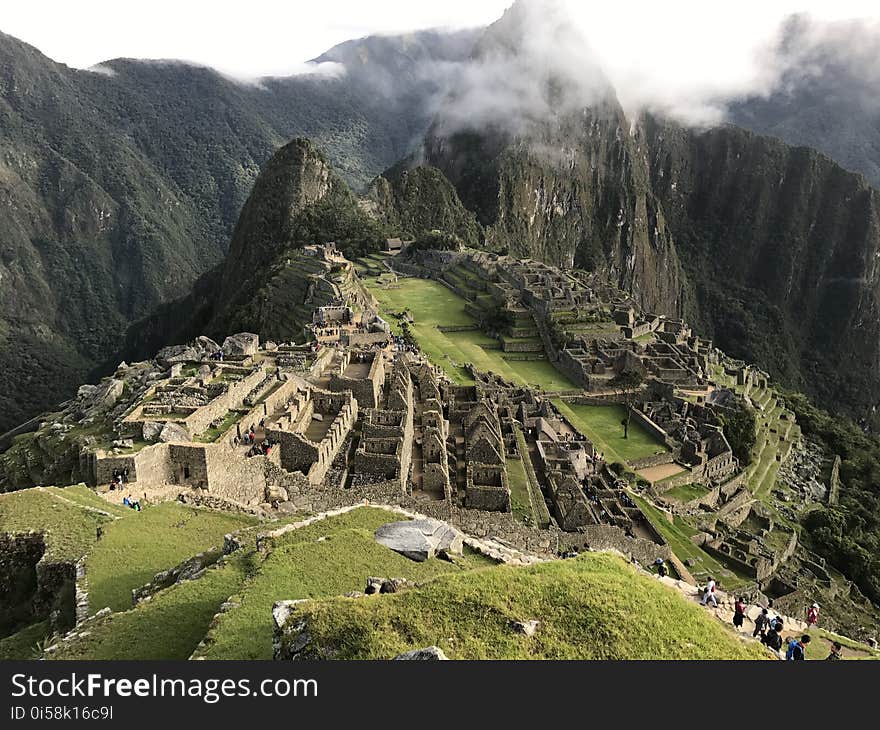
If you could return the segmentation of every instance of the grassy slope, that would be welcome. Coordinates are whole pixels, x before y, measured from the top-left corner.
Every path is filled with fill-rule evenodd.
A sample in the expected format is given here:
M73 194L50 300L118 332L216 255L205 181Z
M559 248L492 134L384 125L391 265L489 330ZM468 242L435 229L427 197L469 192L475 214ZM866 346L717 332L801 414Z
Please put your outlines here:
M131 511L129 516L106 527L102 540L96 544L86 560L90 608L95 611L107 606L116 611L131 608L131 590L150 581L156 573L174 566L186 558L222 543L224 534L255 524L255 519L246 516L192 509L176 503L164 503L138 513Z
M662 512L642 497L632 494L631 496L647 518L661 534L679 559L684 562L690 559L696 563L688 568L697 580L703 581L712 575L724 590L731 590L743 585L749 581L738 576L731 570L721 565L721 563L693 543L689 538L697 532L677 517L674 523L670 523L664 516Z
M626 463L667 451L666 447L660 443L639 424L634 421L630 423L628 439L624 439L622 422L625 417L625 412L622 406L598 406L570 405L559 399L553 399L553 403L572 423L582 433L595 444L597 448L604 452L607 460Z
M223 602L240 588L250 569L252 554L235 558L216 568L210 569L198 580L181 583L159 593L151 599L128 611L113 614L88 626L88 636L79 637L62 645L61 649L48 655L49 659L81 660L187 660L209 628L211 621Z
M270 659L272 631L271 608L277 600L332 597L355 591L363 591L368 576L401 577L414 581L423 581L441 574L486 565L487 561L476 556L464 556L460 567L437 559L417 564L377 544L371 533L381 525L402 519L397 515L375 509L365 508L303 527L283 537L236 599L241 604L221 616L219 623L209 634L210 644L204 655L209 659ZM328 538L318 543L320 537Z
M82 490L89 491L84 487L75 487L68 490L58 490L59 495L50 490L30 489L0 495L0 532L26 532L32 530L42 531L47 537L47 559L76 560L87 552L96 541L98 525L107 525L112 518L84 508L78 501L77 497L83 500Z
M22 629L16 633L0 640L0 661L22 660L36 658L38 651L37 646L47 635L50 630L48 621L42 621Z
M301 610L308 617L313 646L338 649L338 659L382 659L416 648L437 644L452 659L758 659L765 656L757 644L745 644L703 610L666 586L641 574L616 556L589 553L574 560L549 563L527 568L498 567L440 578L417 590L371 599L336 599L308 605ZM510 621L541 620L537 634L529 639L511 630Z
M578 390L577 386L545 359L536 361L510 361L503 359L501 350L486 350L483 346L498 346L498 342L479 331L451 332L445 333L438 331L437 326L449 326L476 325L476 320L465 311L465 300L443 285L435 281L418 279L401 279L397 288L384 289L371 279L364 282L380 302L383 315L396 327L395 313L407 310L413 315L415 323L411 328L421 348L433 363L444 368L451 379L460 384L473 383L463 366L470 361L480 370L493 372L520 385L533 385L546 390Z

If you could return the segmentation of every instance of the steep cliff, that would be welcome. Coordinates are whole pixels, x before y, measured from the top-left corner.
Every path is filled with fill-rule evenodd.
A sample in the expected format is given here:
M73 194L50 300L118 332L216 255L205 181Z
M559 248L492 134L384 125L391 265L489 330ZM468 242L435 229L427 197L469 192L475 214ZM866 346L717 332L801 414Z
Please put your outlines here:
M379 250L389 231L365 212L355 195L334 171L326 157L310 140L297 138L280 149L264 166L241 213L224 262L200 278L187 295L162 306L151 316L130 327L122 356L141 360L170 342L182 342L203 333L221 339L232 331L253 331L265 339L289 341L303 339L303 326L310 321L313 308L331 297L329 292L315 291L315 275L324 271L310 257L301 255L303 246L333 242L350 258Z
M730 354L761 363L788 384L852 412L861 413L880 398L877 370L880 359L880 194L862 176L844 170L823 155L807 148L796 148L731 126L700 133L647 117L644 127L650 153L652 186L663 206L680 255L697 292L691 317Z
M644 308L676 314L686 311L689 289L662 212L651 190L648 163L640 131L629 123L605 75L588 53L579 56L582 39L570 37L565 16L547 17L542 6L518 2L488 30L475 49L472 72L464 77L438 115L424 143L424 162L440 169L455 186L463 202L486 228L486 247L566 267L577 266L601 271L617 284L633 292ZM562 51L548 55L544 47L536 49L532 40L534 13L541 12L541 27L551 29L542 44L557 44Z
M237 219L262 166L288 140L301 134L317 140L346 182L361 187L408 152L430 123L432 98L446 85L445 75L426 73L431 68L443 69L468 55L476 33L427 32L361 39L330 50L317 61L339 64L331 72L265 79L258 84L236 82L207 68L172 62L108 61L94 72L74 69L52 61L30 46L0 33L0 264L0 433L71 396L92 370L118 349L125 327L179 297L222 260Z
M377 220L401 237L414 238L436 229L457 236L467 246L479 246L483 237L483 232L473 213L463 205L456 190L442 172L435 168L422 166L407 170L403 164L391 169L372 182L363 205Z

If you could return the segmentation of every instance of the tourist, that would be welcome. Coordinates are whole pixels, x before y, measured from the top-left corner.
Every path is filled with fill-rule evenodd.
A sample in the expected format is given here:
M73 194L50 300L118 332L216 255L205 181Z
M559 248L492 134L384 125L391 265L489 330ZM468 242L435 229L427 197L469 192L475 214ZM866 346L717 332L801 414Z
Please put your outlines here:
M667 576L668 572L665 566L665 562L662 558L658 558L655 562L657 566L658 575L662 578Z
M744 600L742 597L738 597L735 602L733 621L733 625L738 629L742 629L746 615L746 605Z
M817 625L819 616L819 606L817 603L813 603L811 607L808 609L807 616L807 623L808 627L813 627Z
M762 642L766 636L766 633L770 623L768 608L763 608L762 611L755 620L755 628L753 633L753 637L760 637Z
M801 661L806 659L805 652L806 645L810 643L811 638L808 634L804 634L800 639L794 638L789 642L786 654L786 660L791 661Z
M123 506L130 506L131 504L130 498L131 497L127 496L123 498L123 503L122 501Z
M834 641L831 646L830 652L826 660L842 660L841 650L842 652L842 645L838 641Z
M710 576L707 584L704 590L703 596L701 601L701 605L707 605L710 600L712 601L714 608L718 607L716 592L716 581Z
M781 634L782 628L781 623L771 623L770 629L762 641L767 647L778 653L782 646L783 640Z

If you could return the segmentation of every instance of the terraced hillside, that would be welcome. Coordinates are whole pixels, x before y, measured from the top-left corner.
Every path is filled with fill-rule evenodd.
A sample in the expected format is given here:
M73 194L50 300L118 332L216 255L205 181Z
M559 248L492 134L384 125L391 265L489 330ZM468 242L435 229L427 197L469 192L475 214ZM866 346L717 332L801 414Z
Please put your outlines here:
M454 563L434 558L422 563L414 562L376 543L372 534L380 525L401 520L399 515L378 509L364 508L296 529L275 540L267 553L255 557L252 571L238 593L229 599L227 610L218 616L196 653L197 658L214 659L272 659L272 608L275 601L285 598L325 598L363 590L368 576L401 577L414 582L422 582L446 573L456 573L493 564L487 559L470 552Z
M55 620L55 630L63 630L73 623L75 612L92 614L106 607L123 612L132 606L132 591L151 580L156 573L170 568L195 554L223 544L223 535L255 525L255 519L244 515L199 510L176 503L165 503L139 512L107 502L83 485L65 488L38 488L0 495L0 534L21 535L38 529L45 544L45 551L20 567L15 581L17 593L3 595L4 616L10 619L2 626L4 638L0 639L0 658L29 658L34 646L46 639L53 629L47 620L49 610L61 612ZM85 577L76 578L79 591L88 593L88 602L78 607L74 605L75 564L84 563ZM128 634L119 634L108 650L116 651L131 640Z
M433 364L441 367L456 384L472 384L473 380L465 365L471 364L482 372L492 372L520 385L528 385L550 392L575 390L576 386L547 360L542 347L540 352L523 354L503 352L503 342L484 333L468 307L480 306L476 290L470 290L474 298L472 303L447 286L432 280L405 278L391 285L382 285L377 278L365 278L363 282L380 303L381 313L392 325L396 334L402 334L402 327L396 315L407 311L413 319L410 330L421 348Z

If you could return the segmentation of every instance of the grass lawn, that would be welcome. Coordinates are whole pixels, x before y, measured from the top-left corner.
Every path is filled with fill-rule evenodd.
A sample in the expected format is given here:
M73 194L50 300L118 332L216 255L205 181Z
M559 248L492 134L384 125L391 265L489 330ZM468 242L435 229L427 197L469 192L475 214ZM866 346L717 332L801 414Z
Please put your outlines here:
M458 565L437 559L416 563L376 543L372 534L380 525L401 520L399 515L376 509L364 508L318 522L285 535L233 600L239 604L223 615L208 636L210 644L204 653L205 659L246 660L272 658L272 607L276 601L338 596L350 592L363 590L369 576L402 577L412 581L423 581L442 574L492 564L487 559L474 555L465 555Z
M661 534L677 557L683 562L689 559L694 560L696 564L688 569L699 580L703 580L708 576L714 577L722 590L728 591L746 584L748 581L738 576L731 570L725 567L717 560L690 541L690 537L697 532L678 518L672 524L667 520L661 511L646 500L635 494L630 494L633 499L651 523Z
M128 611L117 612L89 624L87 636L77 638L62 644L60 650L47 655L48 659L82 660L187 660L206 633L213 618L224 601L239 590L249 571L253 553L233 558L222 565L208 570L200 579L177 584Z
M811 637L811 641L806 647L806 660L825 660L829 656L832 641L837 641L843 646L842 655L845 659L880 659L880 652L871 649L867 646L824 630L819 628L813 628L806 632L783 632L784 642L784 649L790 639L799 637L807 632Z
M237 411L228 411L220 424L216 427L211 427L195 438L194 441L205 443L214 443L224 434L237 422L245 415Z
M255 524L256 520L249 516L193 509L174 502L168 502L136 512L129 510L129 516L107 525L103 537L94 547L86 559L90 609L94 612L108 606L115 611L128 610L132 605L131 590L149 582L160 571L173 567L185 559L222 543L224 534Z
M43 621L27 627L7 637L0 640L0 661L27 660L36 658L37 652L37 646L47 635L50 629L48 621Z
M442 367L453 381L459 384L469 384L473 382L464 366L470 362L481 371L492 372L521 385L529 385L551 391L580 389L547 360L525 361L504 360L502 351L484 349L484 345L498 347L498 342L480 331L440 332L438 326L477 325L476 320L464 310L467 301L436 281L410 278L400 280L399 287L392 289L383 289L373 280L365 280L365 284L380 302L383 316L389 321L396 332L400 331L394 314L405 310L410 312L414 319L412 330L420 346L432 363Z
M690 502L703 496L708 493L708 489L701 485L695 484L681 485L663 492L663 497L668 497L677 501L684 503Z
M387 659L408 650L436 644L452 659L482 660L564 659L575 660L659 660L762 659L767 655L756 643L745 643L696 604L691 603L674 590L638 572L621 558L605 554L585 554L576 559L546 563L524 568L502 566L441 577L417 589L385 596L380 600L337 598L300 607L296 619L305 618L311 639L308 658L319 658L324 647L336 652L336 659ZM541 620L537 633L530 639L512 630L511 621Z
M622 422L627 414L622 406L570 405L557 398L552 401L559 411L604 454L607 461L627 463L665 452L669 450L633 419L630 425L628 438L624 440Z
M528 481L521 459L507 459L506 464L508 473L511 496L512 512L515 518L524 523L528 517L532 524L538 524L532 508Z
M44 560L64 559L76 560L86 553L97 540L97 527L109 523L113 518L85 508L85 501L93 499L104 502L85 487L72 487L64 490L34 488L0 495L0 532L25 532L38 529L46 535L47 548Z

